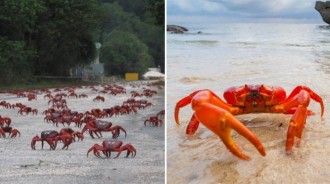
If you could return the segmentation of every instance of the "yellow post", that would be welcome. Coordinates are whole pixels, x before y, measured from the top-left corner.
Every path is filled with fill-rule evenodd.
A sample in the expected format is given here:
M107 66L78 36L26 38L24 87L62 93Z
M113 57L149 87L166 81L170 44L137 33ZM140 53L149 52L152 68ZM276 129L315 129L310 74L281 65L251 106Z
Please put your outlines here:
M125 73L125 80L128 81L138 80L138 73Z

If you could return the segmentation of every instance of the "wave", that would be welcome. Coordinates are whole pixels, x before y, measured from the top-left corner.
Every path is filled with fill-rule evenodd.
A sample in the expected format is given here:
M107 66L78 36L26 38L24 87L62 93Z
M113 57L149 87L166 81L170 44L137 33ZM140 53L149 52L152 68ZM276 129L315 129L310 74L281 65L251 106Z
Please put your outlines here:
M198 44L208 44L206 45L211 44L215 44L219 42L215 40L190 40L188 41L184 41L188 43L192 43L195 44L193 43Z
M187 84L196 83L204 81L214 81L213 79L209 78L193 77L184 77L179 80L181 83Z
M288 44L284 44L285 46L292 47L299 47L308 48L312 48L316 46L312 44L304 44L306 45L302 44L292 44L286 43Z

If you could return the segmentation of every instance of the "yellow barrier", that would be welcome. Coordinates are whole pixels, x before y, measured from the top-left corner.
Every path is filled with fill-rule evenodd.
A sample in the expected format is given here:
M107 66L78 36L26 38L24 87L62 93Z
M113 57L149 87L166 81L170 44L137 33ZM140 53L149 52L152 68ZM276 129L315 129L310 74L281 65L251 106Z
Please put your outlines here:
M139 73L125 73L125 80L128 81L138 80L139 79L138 74Z

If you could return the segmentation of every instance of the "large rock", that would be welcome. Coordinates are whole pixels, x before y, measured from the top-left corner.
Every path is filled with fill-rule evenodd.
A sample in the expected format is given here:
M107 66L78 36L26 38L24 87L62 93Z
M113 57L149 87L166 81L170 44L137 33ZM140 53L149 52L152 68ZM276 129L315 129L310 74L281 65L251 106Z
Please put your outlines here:
M319 12L324 22L328 23L329 25L330 23L330 1L323 2L321 1L316 1L315 5L315 9Z
M184 27L176 25L167 25L167 31L169 31L173 33L184 33L188 31L188 29Z

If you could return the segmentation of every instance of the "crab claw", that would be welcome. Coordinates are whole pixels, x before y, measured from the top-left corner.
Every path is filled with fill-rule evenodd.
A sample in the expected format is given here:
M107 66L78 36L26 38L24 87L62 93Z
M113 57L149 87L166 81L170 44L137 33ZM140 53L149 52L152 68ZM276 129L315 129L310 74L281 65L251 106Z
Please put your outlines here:
M178 125L178 112L179 108L189 104L190 103L192 104L192 108L195 112L191 119L187 128L186 133L190 135L194 133L197 129L200 122L201 123L217 135L223 142L229 151L236 156L240 158L245 160L249 160L249 156L245 155L240 149L235 142L231 135L231 131L234 130L251 142L257 149L261 155L265 156L266 154L264 148L259 140L245 125L240 122L228 111L229 107L227 104L223 103L219 97L215 95L212 91L208 90L201 90L195 92L179 101L176 106L175 111L175 118Z
M266 154L265 150L257 136L250 131L247 127L236 119L232 114L225 110L211 104L202 104L201 109L195 112L196 116L200 121L204 125L218 136L223 142L229 151L236 156L240 158L245 160L249 160L250 158L249 156L245 155L237 145L231 135L231 131L234 130L241 135L251 142L256 148L262 156L265 156Z

